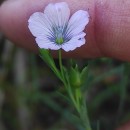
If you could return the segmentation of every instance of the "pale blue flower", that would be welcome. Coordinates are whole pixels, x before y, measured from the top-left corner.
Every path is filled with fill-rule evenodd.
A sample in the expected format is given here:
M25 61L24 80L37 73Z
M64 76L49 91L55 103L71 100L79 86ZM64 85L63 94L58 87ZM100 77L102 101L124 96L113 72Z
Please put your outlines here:
M31 15L28 21L29 22L29 26L28 26L31 32L36 38L36 42L40 48L55 50L62 49L66 51L70 51L75 49L85 44L85 38L84 38L86 34L83 31L88 23L89 21L89 15L87 11L80 10L75 13L70 17L70 10L67 4L68 3L62 2L60 3L52 4L52 3L47 6L44 11L45 12L37 12Z

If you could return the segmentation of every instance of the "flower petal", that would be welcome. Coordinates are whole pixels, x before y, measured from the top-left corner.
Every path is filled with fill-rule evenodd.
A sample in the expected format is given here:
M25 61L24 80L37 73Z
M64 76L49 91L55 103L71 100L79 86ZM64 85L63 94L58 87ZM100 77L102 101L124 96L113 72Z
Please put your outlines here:
M71 51L77 48L78 47L79 47L85 44L85 41L86 43L84 36L87 35L83 32L78 35L74 37L69 41L68 42L63 44L62 47L62 49L66 51L66 52Z
M28 26L31 32L35 37L41 36L45 36L48 37L46 36L53 37L54 37L53 31L51 27L52 27L50 22L46 16L46 15L40 12L35 12L37 13L32 14L29 19L28 21L29 25Z
M67 37L69 37L71 36L72 37L80 33L84 30L86 25L88 24L89 20L89 15L87 11L80 10L78 11L72 15L72 16L69 21L67 29L67 35L66 33Z
M54 43L55 42L51 42L45 37L39 37L35 39L37 40L36 41L39 47L41 48L54 50L58 50L62 47L61 46Z
M44 13L47 15L50 20L54 25L54 26L58 26L62 27L60 26L64 27L68 22L70 15L70 10L66 2L59 2L61 3L52 4L52 3L48 5L45 9Z

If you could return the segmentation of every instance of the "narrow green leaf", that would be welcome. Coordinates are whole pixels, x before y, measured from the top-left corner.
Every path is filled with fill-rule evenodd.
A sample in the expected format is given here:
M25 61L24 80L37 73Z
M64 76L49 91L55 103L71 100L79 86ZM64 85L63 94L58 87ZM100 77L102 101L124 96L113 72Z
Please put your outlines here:
M85 69L84 67L80 75L82 83L84 83L87 78L88 72L88 67L86 65Z
M61 81L62 79L61 74L57 68L55 64L54 60L49 51L49 50L42 49L38 50L40 51L40 56L44 61L52 70Z

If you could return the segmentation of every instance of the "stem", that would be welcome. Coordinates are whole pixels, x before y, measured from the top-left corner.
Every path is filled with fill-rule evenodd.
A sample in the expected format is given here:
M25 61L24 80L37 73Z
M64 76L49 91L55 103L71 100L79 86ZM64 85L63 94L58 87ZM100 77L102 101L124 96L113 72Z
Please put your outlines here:
M62 54L61 49L57 52L59 52L59 62L61 73L62 79L63 77L63 82L65 82L64 71L63 71L62 58Z
M89 119L87 111L87 108L85 99L82 94L81 91L80 87L79 89L78 87L74 92L72 89L69 83L68 82L69 86L70 89L68 89L68 93L72 102L73 102L74 106L78 113L82 124L84 128L84 130L92 130Z
M62 59L62 53L60 49L59 52L59 64L61 72L61 75L63 80L62 81L67 91L69 96L77 111L79 112L79 109L77 105L76 101L74 97L74 95L71 88L68 77L67 78L66 80L65 77L65 76L63 68Z
M80 107L80 111L81 110L79 114L80 114L80 118L82 122L84 127L85 127L85 130L92 130L89 119L87 111L87 108L86 103L83 97L82 98L83 103Z
M67 91L70 98L73 103L74 106L79 114L80 118L84 128L84 130L92 130L90 124L88 116L86 104L85 100L82 95L81 90L82 89L78 88L75 90L74 91L70 84L69 78L65 75L63 68L62 61L62 54L60 49L59 51L59 64L61 72L61 74L62 78L61 78L64 85Z
M72 102L78 113L80 113L80 108L76 98L75 97L74 92L73 94L72 89L69 83L69 87L67 91L68 91L68 94Z

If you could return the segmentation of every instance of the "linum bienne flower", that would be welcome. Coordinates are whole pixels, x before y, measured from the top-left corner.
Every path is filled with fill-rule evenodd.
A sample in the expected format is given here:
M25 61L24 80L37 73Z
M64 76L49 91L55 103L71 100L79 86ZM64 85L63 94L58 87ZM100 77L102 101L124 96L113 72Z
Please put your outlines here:
M28 19L29 26L28 24L29 29L33 35L35 38L36 36L36 42L40 48L55 50L64 49L66 52L71 51L85 44L85 38L86 33L83 32L83 31L88 23L89 21L89 15L87 11L80 10L75 13L70 17L70 10L66 2L61 2L59 3L51 3L48 5L46 7L44 11L45 12L36 12L30 16L29 21Z

